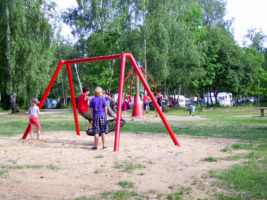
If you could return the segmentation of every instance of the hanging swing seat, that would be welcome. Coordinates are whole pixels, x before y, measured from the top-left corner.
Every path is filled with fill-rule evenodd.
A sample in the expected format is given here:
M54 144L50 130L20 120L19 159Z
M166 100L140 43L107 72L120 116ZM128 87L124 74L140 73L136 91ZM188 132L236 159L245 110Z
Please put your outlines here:
M109 132L112 132L116 130L116 119L109 119L111 120L107 120L106 123L108 124ZM91 128L89 128L86 130L86 134L89 136L94 136L94 135ZM126 123L127 122L123 119L121 119L121 122L120 126L123 127Z

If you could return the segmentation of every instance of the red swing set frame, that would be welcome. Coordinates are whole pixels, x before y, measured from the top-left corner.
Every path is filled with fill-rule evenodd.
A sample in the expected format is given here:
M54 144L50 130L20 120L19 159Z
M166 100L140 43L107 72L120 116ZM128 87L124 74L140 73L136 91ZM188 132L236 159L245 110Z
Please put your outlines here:
M180 145L175 136L173 132L155 99L151 91L149 86L146 81L133 56L129 53L121 53L123 54L105 56L95 57L80 59L76 59L63 61L61 60L42 98L39 105L39 109L41 109L51 89L53 84L57 77L63 65L66 64L68 74L70 89L72 103L77 135L80 135L80 132L76 107L75 97L72 78L71 68L71 64L83 63L88 62L101 61L106 60L121 59L120 83L119 84L118 98L117 117L115 135L114 148L114 152L119 151L119 147L121 118L123 91L125 79L125 71L126 59L129 59L133 66L142 83L146 90L162 120L173 141L176 146L180 146ZM22 138L22 139L26 139L28 135L30 126L28 126Z

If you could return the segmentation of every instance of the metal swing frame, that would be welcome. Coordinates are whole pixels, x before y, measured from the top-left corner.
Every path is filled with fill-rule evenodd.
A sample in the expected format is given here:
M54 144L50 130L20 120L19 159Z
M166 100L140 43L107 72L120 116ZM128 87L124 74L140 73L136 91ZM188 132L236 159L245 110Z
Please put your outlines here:
M128 53L121 53L123 54L105 56L86 58L82 59L66 60L67 61L61 60L58 66L41 100L39 105L39 109L41 109L60 71L63 65L66 65L68 74L70 89L72 103L77 136L80 135L80 131L77 113L76 106L74 90L73 83L72 79L71 64L91 62L107 60L121 59L120 83L119 84L118 98L117 117L115 135L114 148L114 152L119 151L119 146L121 122L121 115L122 107L123 91L125 79L125 71L126 59L129 59L141 81L153 103L167 130L173 141L176 146L180 146L180 145L175 136L173 132L155 99L153 94L151 91L149 86L146 81L142 72L139 68L132 54ZM28 126L22 138L22 139L26 139L28 135L30 126Z

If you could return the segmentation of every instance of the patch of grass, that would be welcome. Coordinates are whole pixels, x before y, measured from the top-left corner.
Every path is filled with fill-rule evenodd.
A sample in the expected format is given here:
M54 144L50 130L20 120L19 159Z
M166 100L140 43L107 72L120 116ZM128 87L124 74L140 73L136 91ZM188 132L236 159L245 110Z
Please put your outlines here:
M237 150L241 149L248 150L252 150L253 148L254 147L250 144L233 144L232 147L232 149Z
M217 194L216 195L216 199L221 200L244 200L242 196L241 195L235 196L226 195L221 193Z
M27 165L26 168L35 169L39 169L43 167L44 166L38 165Z
M224 158L220 158L220 160L222 160L235 161L241 159L248 158L248 154L238 154L230 156Z
M262 144L257 146L255 149L255 150L262 151L267 151L267 142L266 144Z
M140 164L137 164L132 161L128 161L121 163L120 163L117 161L115 161L114 164L114 168L119 168L117 169L123 168L123 172L131 173L136 169L140 169L144 168L144 166Z
M266 153L253 151L248 154L248 158L251 160L256 160L262 157L266 159Z
M267 136L267 128L260 128L266 125L260 125L260 127L251 127L248 125L238 126L234 124L221 124L219 127L215 125L220 122L213 123L211 120L209 123L201 121L203 124L201 126L196 123L193 127L191 123L186 122L180 123L182 122L176 122L174 123L170 122L172 129L175 134L184 134L194 136L202 136L209 137L226 138L243 139L250 140L266 140ZM128 122L123 128L122 126L122 131L128 132L132 132L140 134L147 132L154 133L167 133L165 126L161 122L157 123L146 123L146 124L134 122ZM256 124L253 126L257 126Z
M102 173L104 171L101 169L97 169L93 172L96 174Z
M171 126L174 133L177 134L185 134L195 136L220 137L218 138L231 138L262 141L267 140L267 119L258 117L246 117L249 115L259 115L259 112L254 107L248 108L244 107L242 108L224 108L216 109L212 112L206 113L199 113L200 116L206 118L206 120L202 120L191 122L193 121L168 121ZM123 128L122 126L122 131L126 131L133 132L140 134L145 132L156 133L167 133L165 126L163 125L161 121L152 123L148 122L144 123L129 121ZM179 110L177 111L172 111L164 115L175 115L184 116L184 111Z
M131 173L134 169L135 168L133 162L127 162L123 171L129 173Z
M224 148L219 151L224 152L231 152L231 148L227 147Z
M104 156L102 155L99 155L95 156L95 158L104 158Z
M172 185L168 187L168 188L177 192L179 192L180 195L189 194L192 189L189 187L183 187L182 185L182 187L178 185Z
M1 176L8 172L8 170L0 170L0 176Z
M165 195L161 193L159 194L157 194L157 199L160 199Z
M119 163L116 159L114 163L114 168L122 168L123 166L123 164Z
M103 198L107 198L108 196L112 194L112 192L107 191L109 192L106 191L104 192L102 192L101 195Z
M87 198L86 196L82 196L82 197L75 198L74 200L90 200L92 198Z
M201 161L212 162L217 162L217 159L212 157L208 157L206 158L205 158Z
M140 173L139 173L136 175L142 176L146 175L142 172Z
M30 165L22 166L18 165L16 166L4 165L2 166L1 167L1 168L6 169L20 169L18 170L27 168L34 169L38 169L44 167L40 165Z
M174 192L176 193L174 193L167 195L167 199L170 200L182 200L182 197L180 193Z
M25 167L19 165L15 166L14 166L5 165L1 166L1 168L6 169L24 169Z
M144 166L140 164L136 164L131 161L130 162L126 162L123 172L131 173L136 169L140 169L144 168Z
M267 169L266 165L260 165L254 164L256 163L252 161L247 163L243 166L237 165L232 166L230 169L226 169L217 171L212 171L210 176L220 179L216 184L224 188L228 188L233 193L229 198L225 195L221 195L220 199L223 199L223 197L227 197L226 199L267 199L267 189L266 191L267 185ZM234 194L239 193L239 196Z
M15 160L9 160L7 161L13 164L16 164L18 162Z
M197 185L197 181L198 182L196 178L192 183L192 185Z
M51 170L56 171L60 169L60 168L52 164L48 165L45 167Z
M139 195L136 192L132 191L123 190L119 190L117 191L108 192L104 192L100 195L104 198L112 199L117 200L121 200L130 199L134 197L136 197Z
M120 185L124 188L132 188L134 184L133 182L124 181L120 181L119 184Z

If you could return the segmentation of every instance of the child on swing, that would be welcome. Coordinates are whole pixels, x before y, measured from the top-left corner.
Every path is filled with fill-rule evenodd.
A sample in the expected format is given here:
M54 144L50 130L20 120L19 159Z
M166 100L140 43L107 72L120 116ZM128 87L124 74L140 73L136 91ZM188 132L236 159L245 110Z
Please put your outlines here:
M96 87L94 91L94 95L95 97L91 99L90 104L91 111L92 115L92 127L93 125L92 131L94 135L94 147L93 147L90 149L95 150L98 148L99 136L101 136L102 140L103 149L107 149L106 145L105 134L106 134L110 131L108 130L107 117L107 104L105 98L102 97L102 92L103 92L101 87Z
M40 138L40 134L41 128L38 118L39 113L40 115L39 107L37 106L38 102L38 99L37 98L33 98L32 103L28 111L29 116L30 115L29 119L30 123L30 127L29 132L32 140L33 138L33 133L32 135L34 126L35 124L37 128L37 140L41 139Z
M88 119L90 126L89 124L89 129L93 128L92 127L92 123L91 112L88 108L88 102L90 101L90 97L88 96L90 92L90 88L88 86L84 86L83 89L83 94L80 95L78 99L78 111L87 121Z

